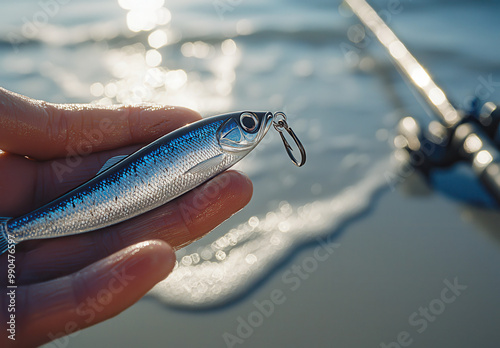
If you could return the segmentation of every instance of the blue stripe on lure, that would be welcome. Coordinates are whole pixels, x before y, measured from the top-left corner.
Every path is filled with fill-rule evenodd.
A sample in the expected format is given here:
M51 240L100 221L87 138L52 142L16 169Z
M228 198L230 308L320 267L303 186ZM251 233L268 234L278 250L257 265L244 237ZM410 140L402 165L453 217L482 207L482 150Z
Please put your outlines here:
M287 152L294 163L300 167L305 161L305 151L299 140L286 122L286 117L283 113L259 112L237 112L203 119L171 132L128 156L120 156L110 159L96 176L78 187L47 204L25 215L14 218L0 218L0 252L5 252L11 244L27 240L60 237L96 230L124 221L158 207L189 191L232 166L248 154L265 136L272 123L281 136ZM283 134L283 130L287 131L299 148L301 156L300 163L293 157L291 148Z

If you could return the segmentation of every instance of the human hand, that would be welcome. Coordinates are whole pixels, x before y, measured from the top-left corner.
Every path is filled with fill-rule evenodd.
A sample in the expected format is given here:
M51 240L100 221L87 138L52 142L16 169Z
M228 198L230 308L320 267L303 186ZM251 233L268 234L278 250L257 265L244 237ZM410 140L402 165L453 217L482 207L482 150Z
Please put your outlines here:
M174 250L197 240L248 203L252 193L251 181L239 172L229 171L159 208L125 222L96 231L67 237L23 242L15 246L15 312L8 312L10 301L7 286L8 253L0 256L1 299L0 322L0 347L30 347L37 346L113 317L130 306L172 271L175 261ZM129 153L171 131L201 117L189 109L154 106L121 106L107 107L88 105L58 105L30 99L0 88L0 150L0 188L0 216L19 216L36 208L92 177L110 157ZM15 314L15 341L9 339L8 323L11 314Z

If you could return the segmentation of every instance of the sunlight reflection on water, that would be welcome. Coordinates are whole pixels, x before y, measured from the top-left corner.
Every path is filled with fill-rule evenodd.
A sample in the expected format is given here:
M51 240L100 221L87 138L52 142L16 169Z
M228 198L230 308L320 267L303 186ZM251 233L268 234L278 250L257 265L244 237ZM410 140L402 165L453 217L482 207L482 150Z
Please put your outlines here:
M374 194L387 184L385 175L391 166L383 161L371 169L364 179L335 196L314 201L297 207L283 200L275 211L270 211L263 217L253 216L210 244L198 247L196 251L182 257L180 262L177 262L173 273L165 280L160 283L150 292L164 302L171 305L196 308L216 306L229 302L242 294L271 270L292 250L300 244L331 236L346 221L362 213L367 209Z
M241 58L241 53L233 39L225 39L215 43L209 43L202 41L186 42L181 45L181 53L186 58L205 61L209 74L200 74L196 70L190 71L168 66L172 64L164 57L172 52L167 46L176 42L179 38L169 30L171 14L162 0L139 1L129 0L118 0L119 5L128 11L127 18L127 26L133 32L144 31L149 33L146 44L139 39L136 43L109 50L104 54L107 68L115 80L105 82L99 81L90 85L90 94L97 98L94 103L107 105L118 103L122 104L155 103L185 106L195 110L209 113L230 108L232 100L231 95L235 78L235 70Z

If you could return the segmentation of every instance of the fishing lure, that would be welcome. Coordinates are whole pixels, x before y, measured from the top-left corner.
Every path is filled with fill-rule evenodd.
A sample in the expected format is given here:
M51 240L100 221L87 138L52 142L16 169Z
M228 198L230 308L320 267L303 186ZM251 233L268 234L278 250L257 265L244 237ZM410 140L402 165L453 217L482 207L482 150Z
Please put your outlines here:
M160 206L191 190L232 166L254 149L267 133L272 123L281 136L286 150L294 164L300 167L305 163L306 157L304 147L286 121L286 115L281 112L250 112L246 111L220 115L200 120L178 129L160 138L130 155L113 157L104 166L92 179L45 205L25 215L14 218L0 218L0 252L5 252L10 246L26 240L52 238L77 234L99 229L113 225L144 213ZM291 147L284 135L286 130L298 147L301 156L300 161L293 156Z

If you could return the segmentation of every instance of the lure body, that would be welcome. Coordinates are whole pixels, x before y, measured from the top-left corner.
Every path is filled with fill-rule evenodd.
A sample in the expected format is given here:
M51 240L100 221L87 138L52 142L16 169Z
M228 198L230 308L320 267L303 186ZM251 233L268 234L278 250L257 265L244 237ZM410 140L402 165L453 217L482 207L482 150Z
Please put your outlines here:
M131 218L158 207L189 191L235 164L251 151L267 133L274 117L271 112L237 112L204 119L181 128L162 137L132 154L123 158L108 168L104 167L97 175L85 183L47 204L25 215L14 218L0 218L0 249L2 253L7 249L8 237L17 243L29 239L51 238L87 232L109 226Z

